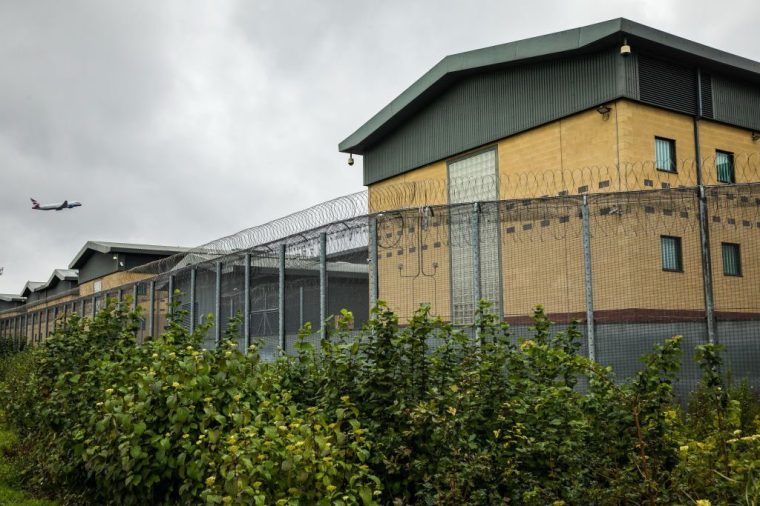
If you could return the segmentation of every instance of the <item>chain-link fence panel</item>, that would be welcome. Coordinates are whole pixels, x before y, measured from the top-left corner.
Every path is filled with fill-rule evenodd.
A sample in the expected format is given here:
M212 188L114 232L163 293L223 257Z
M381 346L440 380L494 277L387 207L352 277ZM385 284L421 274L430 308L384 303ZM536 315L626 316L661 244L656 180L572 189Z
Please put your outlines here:
M231 333L230 323L233 318L239 317L242 319L245 309L244 305L246 284L244 258L240 256L235 255L226 257L222 260L221 273L220 313L219 318L220 331L222 336L227 335L229 329ZM233 336L238 342L239 349L243 352L245 345L243 339L244 326L242 320Z
M715 340L725 346L726 372L735 382L746 379L756 388L760 388L760 369L757 364L760 353L760 258L757 254L760 249L760 184L721 186L708 188L705 193L709 232L716 325Z

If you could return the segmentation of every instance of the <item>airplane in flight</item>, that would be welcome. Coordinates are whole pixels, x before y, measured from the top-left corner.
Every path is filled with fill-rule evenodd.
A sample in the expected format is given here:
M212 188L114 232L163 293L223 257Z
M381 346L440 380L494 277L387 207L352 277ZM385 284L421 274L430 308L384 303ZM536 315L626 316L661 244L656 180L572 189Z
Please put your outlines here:
M47 211L52 210L59 211L65 209L70 209L76 207L83 205L79 202L75 201L70 202L67 200L61 203L51 204L41 204L37 201L31 197L32 209L37 210Z

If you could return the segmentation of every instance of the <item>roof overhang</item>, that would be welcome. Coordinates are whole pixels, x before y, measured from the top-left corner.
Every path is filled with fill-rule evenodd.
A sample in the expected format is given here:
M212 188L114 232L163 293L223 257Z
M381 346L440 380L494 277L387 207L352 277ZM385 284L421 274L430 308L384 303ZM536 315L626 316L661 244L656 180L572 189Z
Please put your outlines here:
M107 241L88 241L80 250L69 265L69 269L76 269L81 268L94 253L98 253L109 254L113 253L136 254L168 256L188 251L188 248L180 247L157 245L105 242Z
M26 301L26 297L18 296L20 295L6 294L0 294L0 301L7 302L17 302L22 303Z
M42 291L55 287L60 281L78 281L78 271L71 269L55 269L48 280L44 283L31 290L35 292Z
M339 144L339 151L347 153L362 154L390 131L413 115L454 82L466 75L516 64L574 54L582 54L620 43L623 39L627 39L634 49L648 49L695 64L760 83L760 63L716 49L623 18L619 18L582 27L453 55L447 56L358 129Z
M45 282L41 282L27 281L27 282L21 292L21 297L26 297L36 290L36 289L45 284Z

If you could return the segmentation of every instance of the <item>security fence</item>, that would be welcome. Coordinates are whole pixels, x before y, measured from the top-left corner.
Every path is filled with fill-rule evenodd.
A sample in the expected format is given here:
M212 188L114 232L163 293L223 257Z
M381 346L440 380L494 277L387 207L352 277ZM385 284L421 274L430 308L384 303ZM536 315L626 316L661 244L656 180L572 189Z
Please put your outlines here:
M369 308L383 299L404 323L421 304L430 304L433 313L459 326L471 328L479 300L491 301L491 309L511 325L514 336L527 335L532 308L540 302L559 329L578 319L583 337L581 352L613 367L621 377L631 376L640 367L639 357L670 336L683 335L685 352L680 393L691 390L700 377L692 355L696 345L713 341L725 345L727 369L735 379L747 378L755 388L760 384L760 183L748 160L735 166L732 183L695 185L683 164L679 178L645 166L585 171L585 176L566 174L549 195L520 197L543 180L514 176L525 184L504 191L505 179L478 178L461 194L452 196L445 183L429 181L390 185L342 198L134 270L146 279L110 291L48 305L23 307L0 314L0 333L25 342L40 342L72 313L93 315L108 297L129 297L144 316L138 339L146 339L164 329L172 307L182 310L189 330L213 318L204 346L213 347L230 329L230 318L242 315L237 337L242 351L258 340L264 357L269 360L281 352L292 352L299 330L310 323L315 344L325 336L344 308L352 312L357 330L369 317ZM499 195L515 195L503 200L483 200L499 186Z

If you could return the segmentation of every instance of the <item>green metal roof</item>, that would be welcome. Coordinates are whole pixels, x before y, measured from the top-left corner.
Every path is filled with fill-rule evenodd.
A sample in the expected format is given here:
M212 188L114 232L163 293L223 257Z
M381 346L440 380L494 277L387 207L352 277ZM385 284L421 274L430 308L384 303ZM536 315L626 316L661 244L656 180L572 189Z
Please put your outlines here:
M581 54L619 43L626 37L635 52L638 46L654 49L663 54L741 77L754 82L760 82L760 63L722 51L622 18L603 22L546 35L447 56L357 130L339 144L339 151L349 153L362 154L387 133L413 115L422 107L460 77L489 69L501 67L516 63L552 58L562 55Z
M169 256L178 253L187 252L189 248L173 246L142 244L123 243L103 241L88 241L80 250L71 262L69 266L70 269L78 269L86 262L93 253L97 252L106 254L111 253L144 254Z

